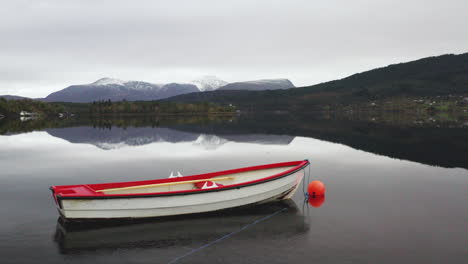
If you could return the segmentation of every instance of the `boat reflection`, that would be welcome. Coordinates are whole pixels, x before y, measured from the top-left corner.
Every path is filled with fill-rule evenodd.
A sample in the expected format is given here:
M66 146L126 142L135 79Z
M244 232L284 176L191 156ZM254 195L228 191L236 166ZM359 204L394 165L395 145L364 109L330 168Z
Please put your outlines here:
M257 240L261 242L265 239L276 237L286 238L307 232L308 224L293 200L288 200L228 210L201 214L151 219L152 220L98 222L90 223L84 222L80 223L66 222L62 219L58 219L54 239L61 254L77 254L108 250L148 248L191 247L204 243L210 242L249 225L249 228L236 234L236 239L247 240Z

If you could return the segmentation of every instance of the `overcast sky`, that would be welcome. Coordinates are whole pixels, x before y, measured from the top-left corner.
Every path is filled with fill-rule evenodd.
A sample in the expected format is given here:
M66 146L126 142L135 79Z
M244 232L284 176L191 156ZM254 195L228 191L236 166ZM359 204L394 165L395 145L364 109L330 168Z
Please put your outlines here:
M185 82L204 75L214 75L228 82L269 78L288 78L297 86L309 85L342 77L373 68L435 55L468 52L468 0L322 0L281 0L203 0L130 1L106 0L2 0L0 12L0 94L11 94L35 97L41 97L72 84L90 83L102 77L153 82Z

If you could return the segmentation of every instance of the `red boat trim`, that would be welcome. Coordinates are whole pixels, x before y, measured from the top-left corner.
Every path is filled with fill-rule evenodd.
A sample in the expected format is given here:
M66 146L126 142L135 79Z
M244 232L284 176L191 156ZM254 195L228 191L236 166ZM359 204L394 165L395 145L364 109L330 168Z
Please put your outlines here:
M267 177L247 182L215 188L207 189L200 189L177 191L152 193L130 194L105 194L95 193L98 195L84 195L76 196L68 195L64 196L59 193L55 195L55 188L60 186L54 186L50 187L60 204L61 204L61 200L76 199L84 200L95 199L143 198L168 196L187 195L222 191L232 189L238 189L279 179L290 175L303 169L311 163L307 160L302 161L288 162L264 165L217 172L184 177L184 180L190 180L194 178L207 179L206 176L211 176L210 178L222 175L269 168L292 166L289 164L296 165L296 167L281 173ZM94 184L94 186L98 186L118 184L128 184L130 187L132 183L143 183L141 182L126 182L124 183ZM164 180L157 183L181 181L180 179L161 179ZM65 187L82 187L86 186L87 189L93 189L86 185L73 185Z

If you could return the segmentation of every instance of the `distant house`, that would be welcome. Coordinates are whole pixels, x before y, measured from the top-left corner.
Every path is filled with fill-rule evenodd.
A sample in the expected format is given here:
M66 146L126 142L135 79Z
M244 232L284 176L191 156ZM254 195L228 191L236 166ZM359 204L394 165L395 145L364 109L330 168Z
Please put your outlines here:
M35 116L39 115L38 113L23 111L21 111L20 114L20 116Z
M72 113L66 112L64 113L58 113L59 118L63 118L72 117L75 115Z

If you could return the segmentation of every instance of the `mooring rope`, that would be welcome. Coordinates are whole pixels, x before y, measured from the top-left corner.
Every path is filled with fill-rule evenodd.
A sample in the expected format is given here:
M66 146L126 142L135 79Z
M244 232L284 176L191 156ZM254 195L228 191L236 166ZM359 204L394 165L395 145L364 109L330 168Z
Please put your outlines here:
M184 258L195 253L204 249L212 245L220 242L225 239L230 237L250 227L261 222L271 218L278 214L288 210L286 207L275 212L274 213L264 217L256 220L242 227L238 230L227 234L217 239L207 243L197 248L170 261L169 264L175 263L183 258Z
M304 178L301 183L302 185L302 187L304 195L306 194L305 189L305 182L306 178L305 180L306 176L306 169L304 168L303 170L304 174Z
M306 170L304 167L304 181L302 183L303 187L303 191L304 195L306 198L306 200L308 196L308 192L305 191L305 185L310 183L310 162L307 166L307 169L308 171L306 175Z

